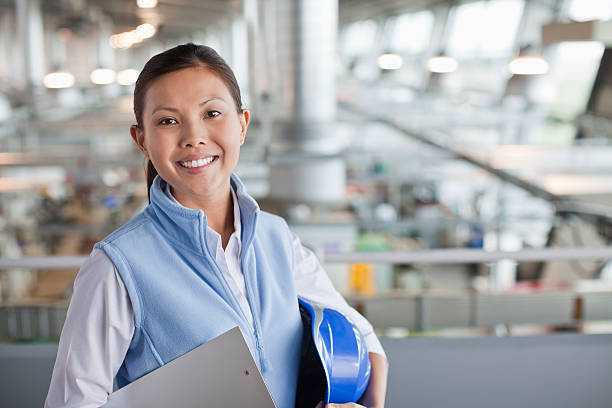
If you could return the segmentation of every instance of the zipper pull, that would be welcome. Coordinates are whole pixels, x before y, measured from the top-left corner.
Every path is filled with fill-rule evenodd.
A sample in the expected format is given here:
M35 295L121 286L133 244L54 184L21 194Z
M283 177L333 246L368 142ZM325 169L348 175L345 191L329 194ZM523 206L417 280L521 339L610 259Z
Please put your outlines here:
M262 373L266 372L269 370L270 364L269 360L265 357L265 355L262 348L261 350L260 348L260 364Z
M263 346L260 341L260 340L259 336L257 332L255 332L256 341L256 345L258 352L259 355L260 369L262 373L268 371L269 367L270 364L268 359L266 358Z

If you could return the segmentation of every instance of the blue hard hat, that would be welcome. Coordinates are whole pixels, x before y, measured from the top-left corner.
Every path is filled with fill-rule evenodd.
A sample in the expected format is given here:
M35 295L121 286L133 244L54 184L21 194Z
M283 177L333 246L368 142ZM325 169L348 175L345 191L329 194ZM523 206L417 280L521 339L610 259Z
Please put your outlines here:
M300 310L304 327L304 332L296 401L296 407L313 407L321 400L324 404L335 403L357 402L364 392L369 382L371 368L365 339L356 326L342 314L335 310L327 308L299 298Z

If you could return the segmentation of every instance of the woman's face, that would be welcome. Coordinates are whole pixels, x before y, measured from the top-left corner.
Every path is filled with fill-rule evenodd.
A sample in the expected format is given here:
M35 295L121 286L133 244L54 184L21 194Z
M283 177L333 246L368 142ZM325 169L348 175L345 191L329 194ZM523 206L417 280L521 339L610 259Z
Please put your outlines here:
M238 161L240 148L244 141L249 119L249 111L238 113L233 98L223 81L210 70L200 67L193 67L165 74L154 80L146 91L142 116L142 130L133 125L131 130L132 136L141 149L151 161L162 178L172 186L173 195L182 204L191 208L201 208L199 204L216 199L227 199L229 191L230 176Z

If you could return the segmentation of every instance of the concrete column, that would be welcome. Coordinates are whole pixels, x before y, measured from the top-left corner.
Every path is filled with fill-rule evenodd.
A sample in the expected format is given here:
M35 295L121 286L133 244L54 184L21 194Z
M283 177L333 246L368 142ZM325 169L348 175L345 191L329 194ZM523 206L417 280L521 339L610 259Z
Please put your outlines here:
M338 24L338 0L277 0L269 3L275 13L274 47L275 61L272 88L274 89L272 106L275 113L274 136L270 151L270 197L287 202L342 202L345 198L345 162L339 155L344 147L341 139L337 137L334 124L336 113L335 77L336 47Z
M21 45L23 50L24 70L26 78L26 87L29 92L29 96L33 101L36 89L41 87L46 68L44 52L45 47L44 44L42 10L41 0L16 0L16 4L18 27Z

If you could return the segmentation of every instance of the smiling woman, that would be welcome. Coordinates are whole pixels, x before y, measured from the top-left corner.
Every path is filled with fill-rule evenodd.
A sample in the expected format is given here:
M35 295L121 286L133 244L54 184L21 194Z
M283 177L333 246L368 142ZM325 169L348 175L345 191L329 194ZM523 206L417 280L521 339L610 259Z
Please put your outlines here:
M159 111L177 115L179 106L172 106L173 98L184 98L182 92L186 87L189 95L194 95L196 106L205 112L199 112L204 120L204 115L210 118L223 114L227 117L231 108L239 115L244 122L244 129L240 130L243 143L249 118L249 111L243 110L240 90L232 70L226 63L212 48L187 44L169 50L155 56L149 60L143 69L136 83L134 94L134 111L137 124L131 127L131 134L141 149L143 148L140 142L145 133L145 120L149 121L147 127L156 127L174 125L180 125L179 119L172 116L164 117ZM157 171L150 158L147 167L147 182L149 190ZM203 85L197 81L198 77L205 77L215 88L208 91ZM223 110L215 110L213 106L203 106L217 99L224 104ZM188 83L182 73L187 69L190 78L196 82ZM154 83L159 83L152 95L148 90ZM155 100L171 102L167 104L160 104ZM152 123L154 114L159 123ZM196 85L198 89L191 89L191 85ZM177 78L180 83L173 83ZM145 112L146 108L150 109L149 113ZM168 95L170 99L162 99ZM220 95L213 95L216 91ZM187 158L184 160L195 160Z
M154 80L147 90L139 124L131 127L131 135L159 174L170 186L172 195L184 206L195 209L227 208L230 203L230 176L238 161L240 147L244 141L249 120L249 111L238 110L228 88L214 71L206 67L191 67L165 74Z
M242 106L239 89L232 71L218 54L209 47L185 44L155 56L144 67L136 83L134 98L135 125L130 128L131 136L147 158L147 179L150 203L145 210L96 245L90 257L79 272L61 338L46 407L103 405L113 386L113 378L122 387L236 326L240 328L278 408L294 406L302 353L303 324L297 297L339 312L351 320L362 335L368 349L359 354L370 360L372 369L369 384L361 401L369 406L383 407L386 388L387 364L384 352L368 321L348 305L335 289L316 258L288 228L284 220L261 210L234 173L251 115ZM309 401L321 401L322 395L309 396Z

